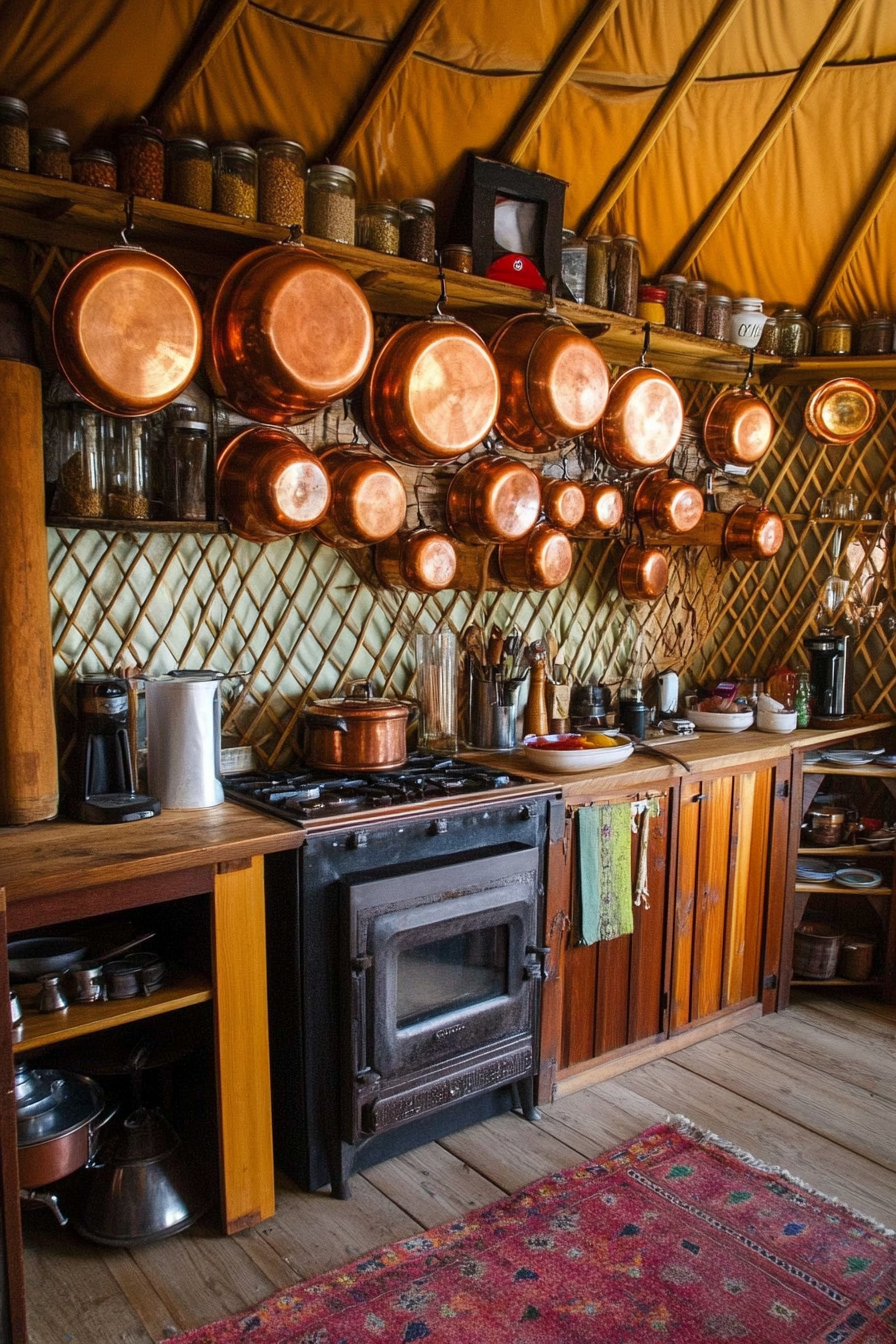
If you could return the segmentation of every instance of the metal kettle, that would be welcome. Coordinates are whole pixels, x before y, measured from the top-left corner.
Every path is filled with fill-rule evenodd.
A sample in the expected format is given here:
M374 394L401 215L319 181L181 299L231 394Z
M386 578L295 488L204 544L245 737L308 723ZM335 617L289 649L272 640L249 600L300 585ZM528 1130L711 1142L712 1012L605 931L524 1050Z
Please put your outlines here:
M161 800L163 808L196 809L214 806L224 801L221 773L221 731L220 682L230 679L231 674L208 671L175 671L163 677L146 679L147 767L150 792Z

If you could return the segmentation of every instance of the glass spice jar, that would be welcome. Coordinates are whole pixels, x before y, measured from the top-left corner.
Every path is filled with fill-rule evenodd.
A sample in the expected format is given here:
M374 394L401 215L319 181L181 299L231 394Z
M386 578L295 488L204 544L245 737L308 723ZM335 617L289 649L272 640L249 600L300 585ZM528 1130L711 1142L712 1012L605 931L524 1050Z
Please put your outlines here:
M106 511L104 449L104 416L82 402L61 406L56 413L63 422L62 433L61 462L51 509L53 515L65 517L96 518L104 516Z
M310 234L337 242L352 244L355 238L355 223L356 175L349 169L338 165L321 164L310 167L306 191L306 230Z
M771 355L778 355L780 351L780 333L777 318L773 316L767 316L756 348L759 353Z
M83 150L71 155L72 180L78 184L115 190L117 186L117 172L115 158L111 152L97 148Z
M433 201L423 198L405 198L398 203L401 214L400 227L400 256L428 264L435 262L435 207Z
M444 268L467 274L473 274L473 254L472 247L464 244L454 243L445 245L441 252L441 260Z
M585 301L588 305L605 309L610 308L610 294L612 238L604 233L586 237L587 256L586 270Z
M71 180L70 143L64 132L56 128L42 127L32 127L29 133L29 148L30 170L35 175L69 181Z
M704 334L707 338L726 342L730 340L732 307L732 300L726 295L711 291L707 296Z
M676 330L684 330L685 324L685 295L687 280L685 276L671 273L660 275L659 284L667 290L666 313L666 325L670 328Z
M389 255L399 255L401 214L398 206L392 201L380 201L371 203L357 214L356 223L356 242L358 246Z
M573 230L566 229L562 230L561 256L561 278L575 303L585 302L587 261L587 245L584 240L576 236Z
M257 153L250 145L240 142L222 142L215 146L213 152L213 207L215 212L233 217L255 220L257 213Z
M630 316L635 316L637 308L638 290L640 279L639 239L631 235L618 235L612 241L612 265L613 279L612 310Z
M816 326L815 337L815 353L819 355L832 355L847 354L851 353L853 333L851 323L843 316L829 316L819 320Z
M131 194L158 201L164 199L165 173L165 155L164 138L159 130L149 126L146 118L142 117L120 130L118 138L118 189L127 195Z
M809 353L812 342L812 325L796 308L783 308L777 315L778 336L778 353L784 357L799 357Z
M868 354L879 354L890 353L893 347L894 327L892 319L877 313L860 323L858 335L858 353L863 355Z
M258 217L261 222L289 227L293 225L305 228L305 185L307 169L306 151L300 142L270 136L258 142L256 146L258 157Z
M211 211L213 202L213 171L211 150L205 141L196 137L177 137L169 140L167 144L167 179L166 198L173 203L190 208Z
M23 100L9 96L0 96L0 167L17 171L29 172L29 161L28 107Z
M638 302L636 315L640 320L657 325L665 325L666 313L665 307L667 292L664 288L648 285L639 285Z
M148 448L150 427L146 418L109 418L105 460L108 517L132 520L150 518L150 506L148 489L149 467Z
M703 336L705 332L706 306L708 288L706 282L696 280L687 283L685 293L685 323L684 330L697 336Z
M207 516L206 498L208 471L209 426L204 422L182 418L173 421L170 426L167 447L168 469L166 473L167 492L167 516L184 521L204 521Z

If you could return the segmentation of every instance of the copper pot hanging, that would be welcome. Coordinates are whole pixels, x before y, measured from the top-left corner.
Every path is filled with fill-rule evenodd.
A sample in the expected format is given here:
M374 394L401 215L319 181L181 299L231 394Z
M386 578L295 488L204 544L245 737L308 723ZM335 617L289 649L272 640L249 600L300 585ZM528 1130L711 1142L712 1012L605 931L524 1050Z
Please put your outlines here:
M320 461L287 430L279 427L253 426L230 440L219 455L216 466L220 510L238 536L260 544L312 528L323 519L330 503L331 493L329 478Z
M375 567L382 582L392 587L404 587L417 593L428 594L438 592L451 586L457 569L457 557L456 546L452 538L433 529L420 529L410 532L400 533L376 545L374 559Z
M393 467L367 450L333 446L320 453L319 462L328 475L332 490L331 504L326 516L320 520L315 530L319 539L334 547L352 547L373 545L397 533L404 522L407 510L407 496L403 481Z
M617 571L618 585L623 596L632 601L652 601L662 595L668 584L668 563L663 551L635 544L629 544L625 549L620 559Z
M295 424L356 389L366 372L373 350L373 315L363 291L344 269L300 243L283 243L259 249L238 260L220 281L208 319L207 363L213 384L231 405L250 418L275 424Z
M446 497L446 513L450 529L461 541L473 544L503 543L518 540L529 532L538 520L541 507L541 490L538 476L525 465L508 458L497 456L483 456L461 468L451 480Z
M549 479L542 476L542 503L546 520L553 525L571 531L581 522L585 514L586 500L582 486L576 482L566 479Z
M671 378L648 363L646 358L649 347L649 323L642 354L638 364L619 375L610 388L604 413L598 425L588 438L610 464L622 470L659 466L671 456L680 439L684 421L683 399Z
M690 482L670 477L668 469L660 468L645 475L636 488L633 500L633 510L636 521L642 525L648 524L658 531L674 535L681 535L692 531L703 518L704 504L702 493Z
M856 378L838 377L824 384L813 392L806 406L804 420L807 431L812 437L821 442L845 445L851 444L873 427L877 413L877 395L868 384Z
M85 400L107 414L127 417L152 415L172 402L194 377L201 359L202 325L198 304L187 282L171 264L140 248L128 245L103 250L82 258L67 273L57 293L52 314L52 333L57 359L65 377Z
M704 447L707 455L714 464L723 467L727 464L752 466L767 452L774 438L775 420L770 408L745 383L743 387L725 390L716 396L707 411L703 424Z
M776 514L765 507L743 504L728 515L723 536L723 549L728 558L751 562L769 559L780 549L784 536L783 520Z
M523 540L498 546L498 564L502 577L509 588L516 591L543 591L557 587L569 577L573 560L572 547L567 533L546 523L538 523Z
M582 519L571 531L572 536L578 538L590 538L603 536L619 527L625 514L625 503L623 493L617 486L607 482L588 483L581 487L585 504L585 509Z

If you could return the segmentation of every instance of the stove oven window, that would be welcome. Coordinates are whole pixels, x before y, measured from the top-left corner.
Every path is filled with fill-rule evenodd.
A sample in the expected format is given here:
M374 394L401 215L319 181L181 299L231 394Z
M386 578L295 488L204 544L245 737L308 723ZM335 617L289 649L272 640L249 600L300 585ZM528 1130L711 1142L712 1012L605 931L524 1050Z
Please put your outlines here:
M497 926L471 930L412 947L400 952L397 961L396 1025L399 1030L415 1026L429 1019L503 996L508 993L508 925L504 923Z

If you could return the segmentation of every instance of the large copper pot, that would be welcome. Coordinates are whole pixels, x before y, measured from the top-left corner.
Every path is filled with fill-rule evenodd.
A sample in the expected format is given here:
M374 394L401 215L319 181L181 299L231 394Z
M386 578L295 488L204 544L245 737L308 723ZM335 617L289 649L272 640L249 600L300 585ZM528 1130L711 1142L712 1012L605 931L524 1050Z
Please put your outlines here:
M364 681L351 684L348 696L324 699L313 702L302 712L305 732L303 758L308 765L324 769L359 771L385 769L403 764L407 756L406 728L413 707L411 703L375 697L372 682Z
M337 399L348 395L360 384L372 356L374 332L372 311L362 290L344 269L301 244L285 243L259 249L236 261L220 282L208 319L207 359L209 375L217 391L244 416L274 424L294 424L312 416Z
M804 416L805 426L811 436L822 442L849 445L871 429L876 418L878 405L875 392L868 384L856 378L838 377L817 388L808 401Z
M280 427L253 426L236 436L224 447L216 463L219 507L237 536L254 542L263 543L312 528L323 519L329 506L331 494L329 478L320 461L289 431Z
M703 424L703 431L705 451L712 462L721 467L727 464L752 466L764 455L771 445L775 431L775 419L768 405L745 385L743 387L727 389L718 394L708 408Z
M493 428L498 406L498 376L493 357L481 337L469 327L439 313L428 319L410 323L396 331L385 343L373 362L363 393L362 414L370 438L392 457L418 466L452 460L479 444Z
M407 505L406 487L397 472L386 462L366 450L335 446L323 450L318 461L328 474L332 489L332 498L329 510L316 526L316 535L328 545L340 547L368 546L384 540L398 532L405 520Z
M764 507L744 503L727 516L723 538L723 548L727 557L751 562L769 559L780 549L784 536L783 520L776 514Z
M622 522L625 511L625 503L623 493L617 486L607 482L598 482L582 485L582 490L586 507L582 519L571 531L572 537L585 538L604 536L618 527Z
M660 468L646 474L639 483L634 494L633 508L636 521L642 524L650 524L658 531L675 535L685 534L697 526L704 514L704 503L702 493L690 482L670 477L667 468Z
M662 595L668 583L668 564L665 554L660 550L633 544L625 548L619 562L617 576L620 591L629 601L651 601Z
M376 545L374 559L377 573L382 582L392 587L399 586L418 593L428 594L438 592L451 586L457 569L457 556L455 543L449 536L431 529L421 529L396 535Z
M507 445L528 452L549 452L558 440L577 436L594 427L603 413L609 389L609 375L605 361L593 342L570 323L552 312L517 315L501 326L489 342L497 365L501 390L496 428Z
M498 546L498 563L501 574L508 587L516 591L542 591L558 587L567 579L572 567L573 556L572 547L567 533L546 523L538 523L523 540Z
M57 292L52 315L52 335L57 358L66 378L84 399L106 413L119 416L146 416L166 407L191 382L199 365L202 347L202 323L198 304L187 282L173 266L157 256L133 246L118 246L85 256L68 271Z
M462 541L473 544L501 543L515 541L526 535L537 522L541 507L541 492L539 477L524 464L499 456L483 456L461 468L451 480L446 497L446 512L450 530Z
M549 479L542 476L542 502L546 520L555 526L568 530L575 528L582 520L585 514L586 502L583 488L576 482L566 479Z
M84 1166L94 1154L98 1130L115 1114L115 1108L110 1108L104 1117L104 1094L93 1079L78 1074L55 1069L32 1069L19 1062L15 1071L15 1090L19 1185L26 1188L39 1187L61 1179Z
M587 437L610 464L624 470L659 466L671 456L680 439L684 421L684 410L681 396L671 377L643 362L622 373L610 387L606 408L598 425Z

